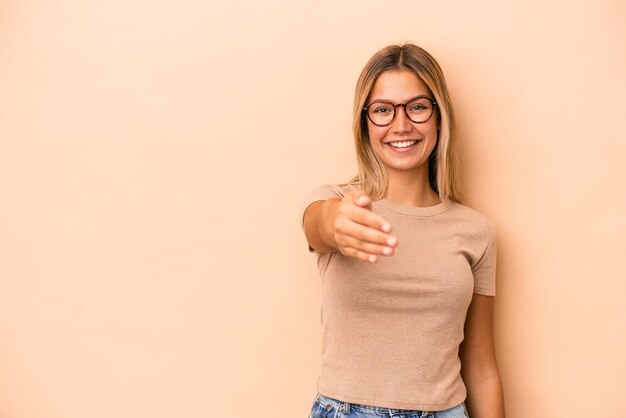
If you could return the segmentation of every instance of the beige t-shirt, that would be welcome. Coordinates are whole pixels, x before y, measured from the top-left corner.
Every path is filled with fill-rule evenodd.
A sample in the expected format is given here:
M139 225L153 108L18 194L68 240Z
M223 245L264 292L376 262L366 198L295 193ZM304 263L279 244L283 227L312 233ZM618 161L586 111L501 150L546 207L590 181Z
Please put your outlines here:
M391 408L436 411L448 409L465 401L467 392L460 374L459 345L463 341L465 317L474 292L495 297L496 244L494 223L482 213L448 199L434 206L414 207L400 205L385 198L372 203L372 211L390 222L399 242L393 256L380 256L377 263L371 264L336 251L331 253L316 253L321 279L321 316L322 332L321 369L316 388L323 395L347 402ZM302 229L304 211L312 202L342 196L354 186L321 185L309 191L302 201L300 216Z

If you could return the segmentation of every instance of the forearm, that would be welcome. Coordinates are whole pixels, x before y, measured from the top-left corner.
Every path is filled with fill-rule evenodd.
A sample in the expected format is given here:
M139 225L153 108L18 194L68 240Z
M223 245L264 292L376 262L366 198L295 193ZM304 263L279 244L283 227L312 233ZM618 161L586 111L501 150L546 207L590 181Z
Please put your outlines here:
M331 252L336 250L336 243L334 242L332 225L336 216L336 208L341 199L332 198L327 200L315 202L310 205L305 212L304 219L304 224L305 234L310 246L314 248L319 252Z
M470 379L465 382L468 394L465 402L469 413L470 418L504 418L505 414L504 397L501 379L497 371L491 376L484 379Z

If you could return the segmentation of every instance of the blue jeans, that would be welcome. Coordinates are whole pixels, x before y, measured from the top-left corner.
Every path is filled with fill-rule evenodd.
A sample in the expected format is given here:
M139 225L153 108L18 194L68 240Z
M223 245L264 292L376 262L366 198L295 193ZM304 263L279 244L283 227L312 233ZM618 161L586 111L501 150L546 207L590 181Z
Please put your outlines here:
M414 410L394 409L375 406L356 404L333 399L317 393L310 412L309 418L338 418L342 417L355 418L469 418L464 402L454 407L441 411L426 411Z

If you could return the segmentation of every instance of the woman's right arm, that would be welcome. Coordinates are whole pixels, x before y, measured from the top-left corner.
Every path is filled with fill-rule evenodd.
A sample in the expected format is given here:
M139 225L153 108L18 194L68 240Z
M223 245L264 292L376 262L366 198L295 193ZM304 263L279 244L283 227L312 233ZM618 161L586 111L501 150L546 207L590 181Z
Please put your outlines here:
M399 242L395 236L390 235L391 225L385 220L370 210L371 201L363 191L358 190L346 194L342 199L336 198L313 202L306 209L304 215L304 232L309 245L318 252L323 253L339 251L344 255L358 258L362 260L375 263L380 255L392 255Z

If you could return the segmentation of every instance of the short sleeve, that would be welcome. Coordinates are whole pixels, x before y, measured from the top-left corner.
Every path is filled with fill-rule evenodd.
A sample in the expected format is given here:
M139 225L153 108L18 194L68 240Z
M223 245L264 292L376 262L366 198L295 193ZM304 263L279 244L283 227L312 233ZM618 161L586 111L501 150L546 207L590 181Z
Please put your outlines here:
M345 195L346 188L337 185L329 184L323 184L315 187L305 194L301 200L299 213L301 229L304 231L304 215L307 208L313 203L317 201L326 200L333 198L341 198ZM312 253L316 251L313 248L309 246L309 252Z
M496 267L497 249L496 234L494 233L485 250L482 256L472 269L474 280L474 293L490 296L496 296Z

